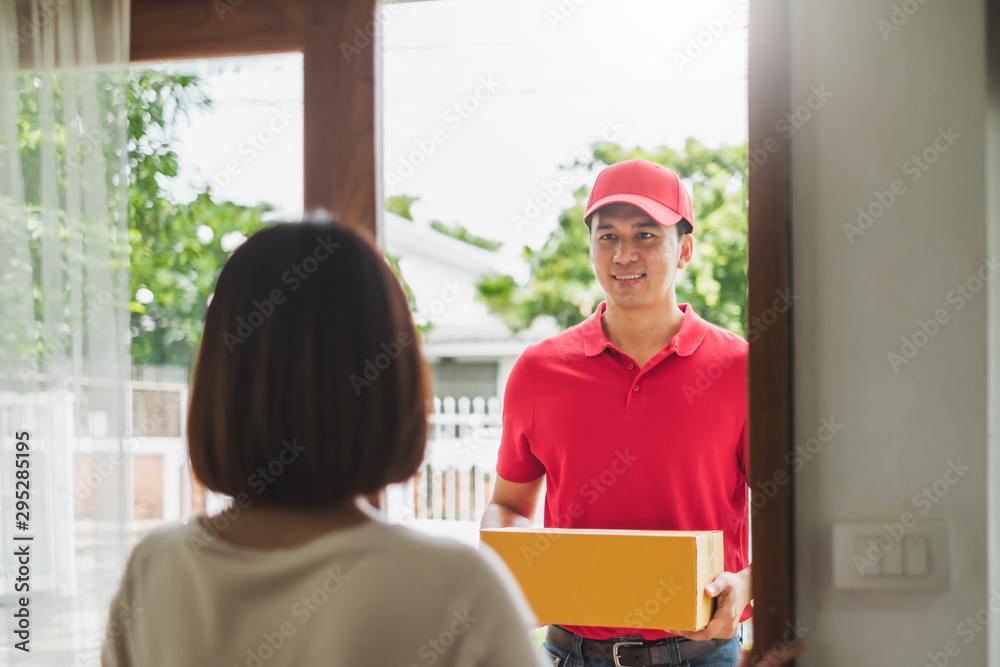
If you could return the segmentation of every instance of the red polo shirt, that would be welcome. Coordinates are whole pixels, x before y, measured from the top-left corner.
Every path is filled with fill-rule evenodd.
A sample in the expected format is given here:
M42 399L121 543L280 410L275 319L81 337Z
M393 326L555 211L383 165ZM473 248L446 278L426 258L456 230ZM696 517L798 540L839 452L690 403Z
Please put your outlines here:
M546 474L545 521L546 527L658 530L723 530L726 571L737 572L748 566L748 496L745 478L746 444L746 361L748 344L737 335L704 321L685 303L680 328L670 343L641 368L609 342L600 323L607 304L602 303L590 319L527 349L515 363L505 387L502 436L497 472L505 480L524 483ZM622 619L622 628L564 626L571 631L593 639L640 634L649 640L669 636L661 631L629 628L657 605L655 591L622 591L636 599L635 611Z

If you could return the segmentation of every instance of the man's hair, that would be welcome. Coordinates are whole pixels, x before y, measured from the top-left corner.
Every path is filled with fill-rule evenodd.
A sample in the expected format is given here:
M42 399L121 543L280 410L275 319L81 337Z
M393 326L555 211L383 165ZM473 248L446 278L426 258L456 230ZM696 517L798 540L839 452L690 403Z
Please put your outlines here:
M244 493L260 505L318 509L408 479L420 465L426 444L429 385L410 311L402 287L386 262L361 235L338 223L280 223L257 232L232 254L221 271L205 319L204 331L193 375L188 417L189 452L195 476L209 489L234 496Z
M678 239L682 238L685 234L689 234L693 232L693 225L683 217L673 226L677 229ZM600 211L596 211L585 219L585 223L588 228L588 232L591 232L592 219Z
M685 218L681 218L675 226L678 231L678 238L682 238L685 234L689 234L693 232L693 227L691 223Z

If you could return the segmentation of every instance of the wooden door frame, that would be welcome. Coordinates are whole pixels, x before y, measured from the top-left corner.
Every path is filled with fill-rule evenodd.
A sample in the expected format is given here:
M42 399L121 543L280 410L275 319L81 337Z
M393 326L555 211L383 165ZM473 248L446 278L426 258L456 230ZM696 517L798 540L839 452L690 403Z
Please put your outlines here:
M378 33L376 0L133 0L131 7L130 38L130 61L135 62L244 56L297 51L303 54L304 110L304 211L323 209L339 219L376 237L381 210L381 191L377 171L377 67Z
M775 495L752 494L752 522L754 614L754 654L772 650L777 654L793 635L794 571L792 496L794 477L787 461L793 434L791 305L792 281L789 199L788 145L784 133L777 130L789 109L789 32L787 0L755 0L749 4L748 101L749 131L748 290L748 320L761 323L748 329L749 357L750 487L752 491L770 483Z
M132 62L241 56L285 52L303 52L305 87L305 210L322 207L377 237L381 207L377 97L378 32L376 0L132 0L130 55ZM792 385L790 308L775 312L773 301L791 288L789 194L787 144L775 125L788 111L788 54L789 32L787 0L754 0L749 7L749 144L752 172L749 178L749 215L748 313L764 322L750 342L749 375L750 489L782 472L792 478L786 459L792 442ZM754 609L754 654L782 646L793 619L792 483L778 485L775 494L754 510L752 525Z

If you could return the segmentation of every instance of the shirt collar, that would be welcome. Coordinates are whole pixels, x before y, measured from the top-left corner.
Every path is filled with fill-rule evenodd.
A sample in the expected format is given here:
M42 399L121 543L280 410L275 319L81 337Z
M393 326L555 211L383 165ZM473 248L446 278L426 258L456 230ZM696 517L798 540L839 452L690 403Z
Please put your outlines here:
M667 347L673 346L677 354L681 356L689 356L694 352L703 340L707 330L707 323L687 304L679 304L679 308L684 312L678 332L669 343ZM599 355L612 345L604 332L601 322L601 318L606 309L606 302L602 302L591 316L579 325L583 343L584 354L590 358Z

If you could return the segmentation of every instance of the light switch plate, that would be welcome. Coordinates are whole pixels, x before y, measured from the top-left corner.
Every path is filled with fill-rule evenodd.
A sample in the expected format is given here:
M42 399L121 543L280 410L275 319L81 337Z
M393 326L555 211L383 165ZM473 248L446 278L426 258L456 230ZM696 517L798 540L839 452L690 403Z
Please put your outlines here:
M929 547L927 538L920 536L909 536L904 538L906 557L905 567L907 575L914 576L925 576L929 574L928 563Z
M919 590L943 590L948 588L950 580L949 565L950 540L948 523L938 521L919 521L907 526L897 520L880 522L836 522L833 527L833 571L835 587L842 589Z

